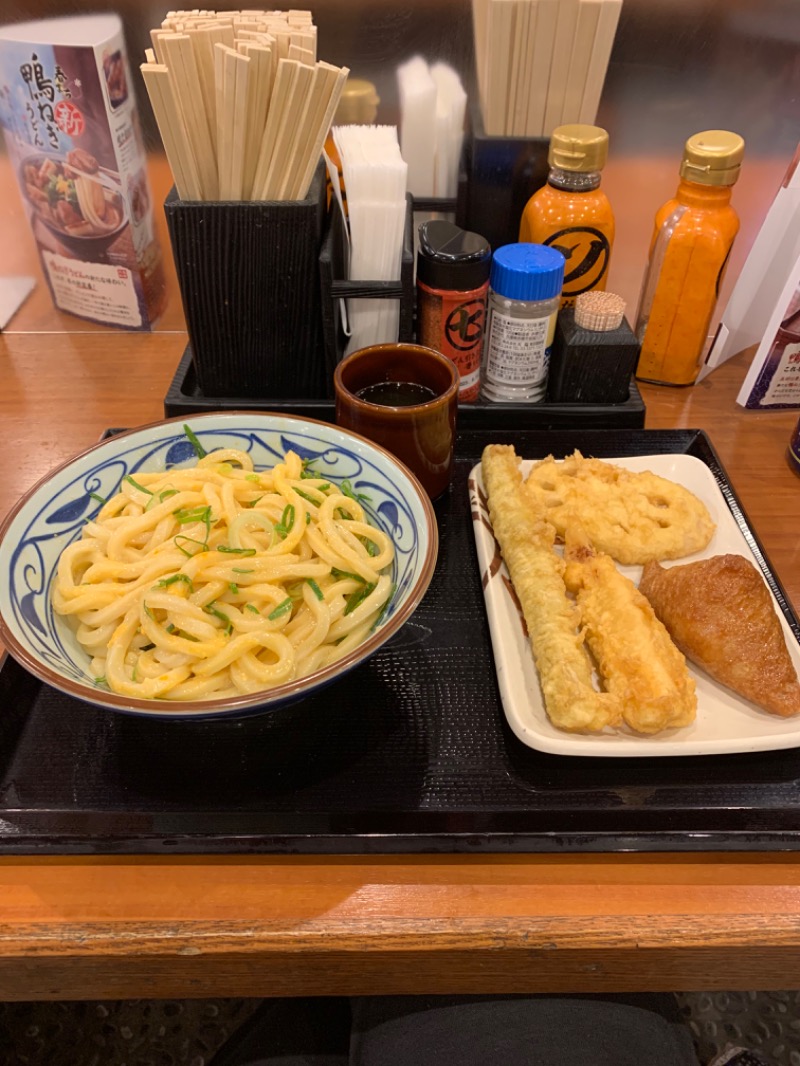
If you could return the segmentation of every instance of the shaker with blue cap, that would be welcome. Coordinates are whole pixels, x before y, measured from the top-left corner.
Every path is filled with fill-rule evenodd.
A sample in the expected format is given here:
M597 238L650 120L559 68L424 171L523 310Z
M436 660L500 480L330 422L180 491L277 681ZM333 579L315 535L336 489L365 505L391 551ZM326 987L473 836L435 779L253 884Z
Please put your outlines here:
M557 249L540 244L518 243L499 248L494 254L491 271L487 326L481 374L481 399L493 402L537 402L545 398L548 367L563 283L565 258Z

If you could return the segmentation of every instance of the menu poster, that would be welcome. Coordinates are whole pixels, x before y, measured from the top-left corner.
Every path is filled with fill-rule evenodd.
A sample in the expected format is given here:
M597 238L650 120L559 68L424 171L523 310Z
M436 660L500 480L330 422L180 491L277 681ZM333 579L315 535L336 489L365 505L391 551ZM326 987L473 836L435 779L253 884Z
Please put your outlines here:
M776 305L737 398L737 403L746 408L757 409L774 409L800 407L800 258L798 258Z
M102 324L138 330L149 330L164 301L164 278L161 252L155 232L146 160L119 17L113 14L44 20L0 27L0 123L53 301L59 309Z

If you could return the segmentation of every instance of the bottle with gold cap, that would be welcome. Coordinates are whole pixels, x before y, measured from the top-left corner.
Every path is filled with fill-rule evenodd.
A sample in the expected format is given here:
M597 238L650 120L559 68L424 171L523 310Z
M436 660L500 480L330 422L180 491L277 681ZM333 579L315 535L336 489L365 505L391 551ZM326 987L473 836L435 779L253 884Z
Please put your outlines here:
M552 132L548 154L549 172L547 184L532 195L523 212L520 225L519 241L545 244L557 248L565 256L566 264L561 307L572 306L580 293L592 290L605 290L615 231L615 220L609 200L600 187L602 171L608 156L608 133L600 127L583 124L571 124L558 127Z
M666 202L656 214L648 263L637 316L636 332L642 346L635 377L648 382L678 386L693 384L697 377L721 281L740 222L731 202L732 187L738 179L744 151L744 140L736 133L713 129L693 135L686 142L679 173L681 178L674 198Z

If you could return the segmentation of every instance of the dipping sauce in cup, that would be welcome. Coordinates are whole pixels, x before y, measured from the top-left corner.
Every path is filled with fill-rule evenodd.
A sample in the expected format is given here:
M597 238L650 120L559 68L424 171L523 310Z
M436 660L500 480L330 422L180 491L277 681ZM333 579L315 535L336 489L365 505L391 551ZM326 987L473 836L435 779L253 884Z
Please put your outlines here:
M453 362L435 350L413 344L387 343L356 350L337 365L334 376L337 423L381 445L404 462L417 477L432 499L441 495L449 485L454 447L459 381L458 371Z

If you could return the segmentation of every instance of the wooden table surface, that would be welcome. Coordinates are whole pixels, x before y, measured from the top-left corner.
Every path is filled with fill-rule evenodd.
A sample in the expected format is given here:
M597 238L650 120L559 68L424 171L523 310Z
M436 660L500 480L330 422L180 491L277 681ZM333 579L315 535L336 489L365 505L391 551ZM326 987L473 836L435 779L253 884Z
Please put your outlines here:
M0 999L148 997L360 993L741 989L800 987L800 865L793 854L694 854L671 855L312 857L0 858ZM9 174L0 167L0 198L17 229L2 228L2 273L34 273L41 284L0 339L0 416L4 441L0 471L0 516L42 475L96 439L109 426L131 426L163 418L163 399L187 339L170 268L170 304L153 334L106 332L51 310ZM749 357L742 354L694 388L677 390L643 387L648 427L699 427L708 431L773 567L795 607L800 607L800 480L789 469L784 455L797 412L745 412L734 403ZM163 201L166 173L154 168L155 203Z

